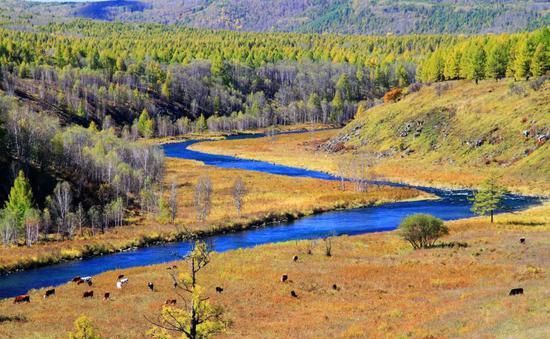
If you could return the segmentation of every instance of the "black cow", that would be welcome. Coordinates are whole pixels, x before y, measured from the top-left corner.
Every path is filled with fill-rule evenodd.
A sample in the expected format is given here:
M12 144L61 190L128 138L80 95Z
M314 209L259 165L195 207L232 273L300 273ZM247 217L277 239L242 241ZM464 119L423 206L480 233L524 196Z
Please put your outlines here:
M104 300L109 300L110 298L110 292L105 292L104 295Z
M93 298L93 294L94 294L93 290L89 290L91 291L85 291L83 294L83 298Z
M44 298L47 298L51 296L55 295L56 292L55 289L50 289L46 291L44 295Z
M522 295L523 295L524 291L524 289L522 288L514 288L510 290L509 295L509 296Z
M293 256L293 261L296 262L298 261L298 256L296 255Z
M154 291L154 284L152 282L148 282L147 287L148 285L148 288L152 291Z
M288 276L287 274L283 274L281 277L280 281L281 279L281 282L285 283L283 282L286 282L288 280Z
M522 237L521 239L520 237L520 243L523 244L525 243L526 239Z
M298 298L298 296L294 290L292 290L291 293L290 293L293 298Z
M217 293L222 293L224 289L221 287L216 287L215 289Z

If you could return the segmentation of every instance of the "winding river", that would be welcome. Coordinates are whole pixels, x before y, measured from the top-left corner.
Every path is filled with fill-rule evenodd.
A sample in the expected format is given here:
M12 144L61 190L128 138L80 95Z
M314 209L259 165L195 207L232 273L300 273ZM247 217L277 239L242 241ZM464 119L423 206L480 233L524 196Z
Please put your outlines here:
M393 230L405 216L415 213L429 213L445 220L451 220L472 216L470 198L473 192L466 190L444 190L432 188L420 188L439 196L438 200L391 203L380 206L330 212L307 217L291 222L234 233L213 236L207 239L213 246L214 250L219 252L271 243L293 240L319 238L331 235L351 235L374 232ZM110 270L157 264L175 260L187 253L192 245L188 242L164 244L86 259L66 262L29 270L16 272L0 277L0 299L25 293L31 289L60 285L68 281L75 276L87 276L94 275ZM164 145L165 156L202 161L208 165L229 168L235 168L296 177L308 177L331 180L337 179L325 173L226 156L208 154L191 150L187 148L197 140ZM505 204L507 210L520 210L539 203L539 199L525 196L510 195L506 197Z

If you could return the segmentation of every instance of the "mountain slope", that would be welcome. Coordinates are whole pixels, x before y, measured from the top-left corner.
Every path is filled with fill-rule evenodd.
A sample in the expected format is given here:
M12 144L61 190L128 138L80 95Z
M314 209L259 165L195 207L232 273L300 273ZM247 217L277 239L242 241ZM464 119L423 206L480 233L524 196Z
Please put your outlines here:
M515 185L536 187L536 181L546 186L550 180L550 142L550 84L547 80L539 89L533 89L528 82L515 83L484 81L477 85L469 82L459 81L425 87L397 102L384 104L368 110L360 110L354 120L343 129L341 133L325 145L329 150L343 152L350 151L368 154L377 159L381 166L379 172L384 172L389 176L405 175L432 180L437 180L446 175L448 180L459 182L462 176L476 176L493 172L512 177Z
M416 0L382 0L372 1L350 0L141 0L115 0L87 3L42 3L7 0L0 7L9 17L35 22L67 20L67 17L83 17L96 19L130 21L136 22L141 21L165 23L182 23L193 27L255 31L288 31L322 33L369 34L446 33L477 33L522 31L550 25L550 3L535 0L513 1L489 0L478 1L464 0L444 0L438 1Z

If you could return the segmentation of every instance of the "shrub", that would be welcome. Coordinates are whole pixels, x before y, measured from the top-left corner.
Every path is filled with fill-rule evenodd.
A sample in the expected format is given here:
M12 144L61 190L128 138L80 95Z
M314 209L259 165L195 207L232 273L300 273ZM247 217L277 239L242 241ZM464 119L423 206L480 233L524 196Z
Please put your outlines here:
M386 103L390 102L394 102L398 100L401 96L402 94L402 90L399 88L393 88L387 92L386 93L384 96L384 102Z
M74 324L75 328L73 333L69 333L69 339L99 339L101 338L97 333L90 320L90 319L83 315L75 320Z
M416 249L432 247L439 237L448 234L448 229L444 224L442 220L433 216L426 214L415 214L410 216L409 216L402 221L399 227L401 235L407 241Z

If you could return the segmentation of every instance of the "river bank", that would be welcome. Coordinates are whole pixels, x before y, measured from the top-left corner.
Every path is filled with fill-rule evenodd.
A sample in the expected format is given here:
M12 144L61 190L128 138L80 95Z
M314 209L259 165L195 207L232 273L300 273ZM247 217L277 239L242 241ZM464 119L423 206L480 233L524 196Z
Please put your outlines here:
M211 263L199 276L199 282L212 303L223 307L231 325L220 337L251 337L261 333L266 337L430 337L482 337L486 336L543 337L548 330L547 315L550 279L545 268L549 259L550 235L550 205L546 204L522 212L498 215L495 224L490 224L487 218L471 218L447 222L451 233L440 241L466 243L467 247L446 247L415 251L393 231L332 238L332 257L325 256L323 241L292 241L221 253L213 253ZM113 270L95 276L92 289L98 292L111 291L111 301L102 301L100 296L88 301L82 298L82 291L91 288L68 284L57 287L55 297L43 300L44 289L30 291L31 304L13 305L12 300L0 300L0 330L7 338L61 337L71 330L75 319L83 314L89 317L99 333L107 337L143 337L151 325L143 317L154 319L167 299L178 298L178 305L182 302L174 293L165 264ZM116 278L120 273L129 278L129 284L122 290L115 290ZM524 296L508 297L510 288L524 287ZM282 284L279 280L281 274L288 274L291 283ZM147 291L147 281L154 281L156 292ZM186 266L181 262L173 262L183 271ZM215 292L216 285L225 289L221 294ZM298 298L290 297L290 290L296 291ZM300 258L296 263L291 259L295 254ZM520 237L526 238L526 244L519 243ZM133 312L124 312L130 306Z
M283 134L272 137L235 140L222 140L202 142L190 146L191 150L268 162L328 173L337 176L341 174L340 164L345 164L354 154L354 150L344 150L340 152L325 152L322 145L338 134L340 130L333 130L313 131L307 133L287 135ZM477 187L490 172L500 176L502 181L512 192L529 196L543 196L548 197L550 189L547 181L543 184L535 183L524 179L517 175L505 173L506 168L485 168L444 165L428 165L407 159L381 159L373 162L370 172L372 178L378 180L385 180L393 182L416 186L434 187L444 189L471 189Z
M354 192L350 187L345 191L340 190L338 183L310 178L292 178L248 171L224 169L204 165L198 162L178 159L167 159L165 186L166 196L172 182L177 183L179 200L177 217L175 225L160 221L154 216L145 216L135 215L127 219L127 225L109 230L104 234L81 236L71 240L42 242L29 247L0 247L0 273L4 274L20 270L36 268L72 260L77 260L170 242L176 242L188 239L240 231L295 220L302 217L340 209L363 207L381 203L413 199L428 199L434 196L413 189L382 187L376 187L365 193ZM200 175L208 175L212 178L214 189L213 209L206 223L197 222L193 205L193 186ZM232 183L239 177L245 181L249 191L245 199L245 204L240 216L234 209L230 192Z

